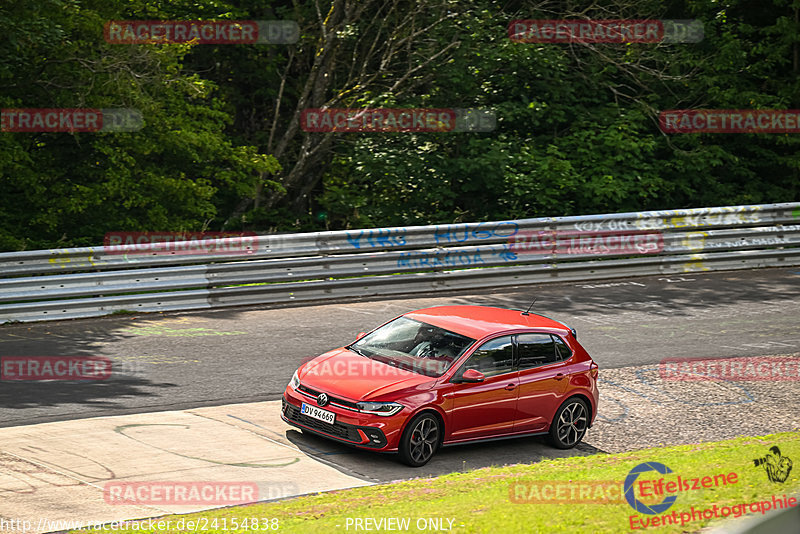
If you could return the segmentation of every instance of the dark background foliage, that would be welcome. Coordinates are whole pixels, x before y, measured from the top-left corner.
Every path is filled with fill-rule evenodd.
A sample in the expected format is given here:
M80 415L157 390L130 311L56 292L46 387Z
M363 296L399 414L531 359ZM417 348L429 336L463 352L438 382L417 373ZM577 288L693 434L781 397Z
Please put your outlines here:
M800 0L569 1L363 0L292 1L6 0L0 6L0 25L8 31L0 43L0 108L135 108L143 113L145 128L133 133L0 133L0 251L99 244L108 231L254 230L260 232L317 230L775 202L799 200L798 136L790 134L663 134L658 127L658 112L667 109L800 109ZM373 107L490 108L497 116L497 129L487 133L307 133L298 126L302 109L323 107ZM508 40L507 23L516 18L699 19L704 23L705 39L693 44L523 44ZM300 41L291 45L109 44L102 38L105 21L124 19L168 19L296 20L300 27Z

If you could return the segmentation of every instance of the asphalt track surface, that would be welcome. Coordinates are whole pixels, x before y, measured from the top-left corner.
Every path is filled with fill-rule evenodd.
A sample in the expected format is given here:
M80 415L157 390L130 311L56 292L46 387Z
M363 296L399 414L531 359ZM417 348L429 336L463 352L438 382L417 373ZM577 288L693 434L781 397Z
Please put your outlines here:
M348 301L308 306L116 317L112 318L0 326L0 356L106 356L114 361L111 379L91 382L0 382L0 519L30 520L35 526L44 519L106 522L186 511L180 506L121 506L105 502L104 485L132 481L249 481L258 483L260 500L507 464L526 464L548 458L629 451L654 446L712 441L739 436L756 436L800 428L800 381L662 381L657 364L664 358L687 357L800 356L800 268L721 273L696 273L588 283L574 283L401 299ZM578 447L564 452L550 447L541 436L444 448L423 468L409 469L390 455L367 453L297 431L280 421L278 400L293 371L303 360L351 341L358 332L372 328L403 312L432 305L477 304L525 308L536 295L533 311L557 318L578 329L578 337L599 364L601 403L595 424ZM28 532L48 532L57 529L43 525Z
M533 312L554 317L576 328L579 340L603 370L652 365L671 357L736 357L800 353L800 268L777 269L656 276L619 280L528 286L499 290L382 300L370 299L291 307L239 308L191 313L118 316L96 319L0 326L0 356L106 356L114 361L114 371L110 380L89 382L0 382L0 428L101 416L172 410L279 399L291 375L303 360L350 342L358 332L371 329L403 312L432 305L475 304L525 309L536 296Z

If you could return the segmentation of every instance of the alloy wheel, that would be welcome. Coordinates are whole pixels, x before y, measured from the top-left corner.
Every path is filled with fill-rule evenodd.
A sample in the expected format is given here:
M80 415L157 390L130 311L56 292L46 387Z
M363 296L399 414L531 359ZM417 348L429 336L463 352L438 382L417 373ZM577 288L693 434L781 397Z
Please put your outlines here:
M588 421L587 416L586 409L583 403L579 401L573 401L562 409L557 425L557 436L559 441L566 447L572 447L581 439L587 428Z
M426 463L434 453L439 439L439 431L437 422L432 417L425 417L418 421L411 433L409 453L412 460L416 463Z

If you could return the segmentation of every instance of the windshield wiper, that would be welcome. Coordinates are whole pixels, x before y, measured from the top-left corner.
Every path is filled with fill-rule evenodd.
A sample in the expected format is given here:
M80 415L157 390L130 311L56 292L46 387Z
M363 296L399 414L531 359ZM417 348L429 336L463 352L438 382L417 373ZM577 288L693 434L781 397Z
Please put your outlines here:
M369 356L360 350L351 345L352 346L348 346L347 349L361 356L369 358Z

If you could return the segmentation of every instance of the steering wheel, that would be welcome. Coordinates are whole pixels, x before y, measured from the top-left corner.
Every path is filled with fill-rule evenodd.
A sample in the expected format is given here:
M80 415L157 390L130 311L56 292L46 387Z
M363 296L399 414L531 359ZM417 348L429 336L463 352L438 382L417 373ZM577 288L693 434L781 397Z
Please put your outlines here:
M432 343L428 341L424 341L419 344L412 350L411 354L420 358L433 358L436 354L436 350Z

